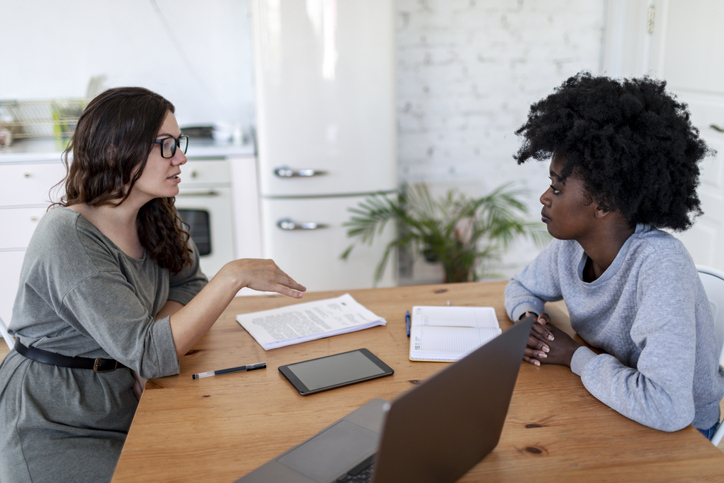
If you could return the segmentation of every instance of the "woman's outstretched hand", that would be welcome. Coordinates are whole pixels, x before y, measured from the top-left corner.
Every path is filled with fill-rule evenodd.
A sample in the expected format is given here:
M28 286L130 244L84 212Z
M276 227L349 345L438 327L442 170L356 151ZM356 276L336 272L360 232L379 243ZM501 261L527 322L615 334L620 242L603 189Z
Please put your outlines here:
M271 260L257 259L239 259L226 264L198 294L186 305L171 314L170 323L177 354L179 358L186 354L201 338L219 317L240 290L245 287L260 291L270 291L300 299L306 288L292 279Z
M306 291L306 287L298 283L279 268L273 260L265 259L240 259L227 263L214 278L219 277L228 277L230 281L239 285L241 288L246 287L259 291L271 291L296 298L302 298L302 293Z

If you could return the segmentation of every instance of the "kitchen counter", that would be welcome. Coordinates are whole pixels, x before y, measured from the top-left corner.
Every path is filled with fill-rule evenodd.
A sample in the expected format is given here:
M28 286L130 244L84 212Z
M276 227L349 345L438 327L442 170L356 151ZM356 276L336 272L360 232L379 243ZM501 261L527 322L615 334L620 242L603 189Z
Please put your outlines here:
M50 161L60 161L63 148L54 138L37 138L39 139L17 140L9 148L0 148L0 164L9 163L46 163ZM199 158L228 157L249 157L255 155L255 147L253 142L248 142L243 144L223 143L201 138L190 138L187 153L188 159Z

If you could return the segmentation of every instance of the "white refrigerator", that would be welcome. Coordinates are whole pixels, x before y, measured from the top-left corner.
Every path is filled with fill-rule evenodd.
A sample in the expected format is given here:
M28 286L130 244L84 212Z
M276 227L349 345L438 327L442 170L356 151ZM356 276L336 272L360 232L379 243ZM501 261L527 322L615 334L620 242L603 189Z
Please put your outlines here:
M395 0L251 0L253 38L262 243L264 256L275 260L280 267L310 290L372 288L375 268L396 229L390 224L371 246L358 244L347 261L340 260L340 254L352 243L343 224L351 215L348 210L373 193L384 192L392 195L397 189L395 67ZM379 286L393 286L396 279L396 259L392 256Z

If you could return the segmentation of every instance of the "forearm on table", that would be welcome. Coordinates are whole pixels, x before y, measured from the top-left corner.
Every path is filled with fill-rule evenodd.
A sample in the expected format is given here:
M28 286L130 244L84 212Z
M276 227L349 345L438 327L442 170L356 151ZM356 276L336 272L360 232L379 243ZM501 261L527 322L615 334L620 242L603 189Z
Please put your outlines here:
M691 423L695 415L694 398L692 392L692 375L685 370L678 372L674 366L683 364L673 364L669 367L671 375L657 375L647 376L633 368L624 365L614 357L607 354L601 354L592 359L584 368L581 378L583 384L590 393L602 402L625 416L646 426L663 431L676 431L682 429Z
M170 326L176 349L177 355L179 359L184 355L205 335L234 297L240 288L229 285L224 279L216 278L210 281L187 305L183 306L175 302L167 302L161 312L167 309L168 304L177 304L181 307L169 306L169 310L177 309L170 316Z
M510 281L505 290L505 307L509 317L514 321L519 320L522 314L528 312L532 312L538 314L542 313L544 302L534 294L528 290L517 280L514 279Z

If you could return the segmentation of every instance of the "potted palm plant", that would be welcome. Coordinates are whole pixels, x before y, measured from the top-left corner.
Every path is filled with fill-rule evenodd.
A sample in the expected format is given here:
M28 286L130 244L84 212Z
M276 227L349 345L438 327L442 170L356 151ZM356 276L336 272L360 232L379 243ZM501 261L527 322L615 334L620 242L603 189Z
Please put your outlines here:
M428 262L441 262L447 283L479 280L483 275L484 261L499 258L512 241L519 237L529 237L540 245L548 240L548 235L542 224L525 221L527 208L521 200L524 191L512 188L510 184L502 185L483 197L471 198L456 190L450 190L440 198L434 199L425 183L413 185L404 184L398 197L394 198L381 194L373 195L349 210L352 214L351 219L343 225L348 227L347 236L359 239L348 247L342 255L342 259L348 258L356 243L372 244L376 235L382 232L388 222L397 222L397 236L386 247L375 273L375 284L381 277L391 254L396 249L406 249L417 255L423 255Z

